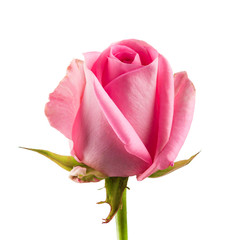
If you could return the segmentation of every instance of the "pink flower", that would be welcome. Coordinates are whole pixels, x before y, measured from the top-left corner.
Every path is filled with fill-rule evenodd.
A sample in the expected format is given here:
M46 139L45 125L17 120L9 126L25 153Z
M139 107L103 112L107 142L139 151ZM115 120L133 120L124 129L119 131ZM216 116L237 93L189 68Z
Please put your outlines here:
M85 61L73 60L68 68L66 76L50 96L50 100L46 105L45 112L51 125L57 129L73 142L72 154L77 160L98 171L110 177L115 176L124 177L138 175L138 180L142 180L158 170L162 170L173 164L184 142L189 130L193 116L195 100L195 90L185 71L173 75L170 65L166 59L147 43L137 40L126 40L113 44L101 53L97 52L84 53Z

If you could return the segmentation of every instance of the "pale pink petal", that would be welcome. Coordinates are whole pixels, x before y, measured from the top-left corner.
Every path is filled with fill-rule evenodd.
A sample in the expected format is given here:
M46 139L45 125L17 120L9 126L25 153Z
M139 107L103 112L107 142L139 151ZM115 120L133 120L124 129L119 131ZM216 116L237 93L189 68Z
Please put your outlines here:
M154 139L154 131L156 131L153 124L156 108L155 104L157 75L158 71L158 60L157 58L150 64L142 67L119 76L119 77L110 82L105 88L105 90L125 117L133 127L136 132L150 153L154 158L156 143L156 135Z
M101 53L99 52L88 52L83 54L84 56L86 66L90 69L92 69L92 68L94 64L97 60L99 57Z
M72 130L73 124L79 108L85 85L85 77L83 69L83 62L79 60L73 60L67 70L67 74L54 91L54 92L49 95L49 99L50 101L46 104L45 109L45 113L52 127L56 128L58 130L66 136L67 138L72 139Z
M158 170L166 169L170 165L174 165L174 161L178 154L187 136L192 121L195 103L195 89L192 83L188 78L186 72L181 72L174 75L175 81L175 91L174 110L174 114L172 128L170 138L168 142L164 148L160 153L155 160L153 165L142 174L138 176L138 180L142 180Z
M79 166L75 166L77 167L73 167L73 168L70 172L70 176L75 177L76 177L80 175L81 176L85 176L87 172L86 168Z
M158 138L157 136L158 141L157 145L156 154L158 155L159 151L160 153L168 141L169 139L172 125L174 105L174 83L173 74L170 66L166 59L162 56L160 55L158 56L159 64L157 84L157 95L156 100L158 107L158 111L159 111L156 115L156 120L158 123Z
M151 159L145 147L132 128L121 113L117 108L99 83L94 74L87 69L85 69L87 81L82 102L74 124L73 131L74 152L78 158L87 165L108 176L120 176L124 177L139 174L150 166Z

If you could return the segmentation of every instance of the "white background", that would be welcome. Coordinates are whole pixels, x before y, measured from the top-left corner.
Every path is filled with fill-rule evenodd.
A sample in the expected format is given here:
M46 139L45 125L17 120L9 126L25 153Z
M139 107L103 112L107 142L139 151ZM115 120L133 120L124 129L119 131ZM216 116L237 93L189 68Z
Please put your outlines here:
M107 205L96 205L97 202L105 199L105 190L97 190L103 186L104 182L93 184L77 184L68 179L68 173L42 156L17 148L21 146L46 149L62 154L69 154L68 140L49 125L44 113L44 106L48 99L48 94L52 92L64 75L68 65L73 58L82 59L82 53L89 51L102 51L113 42L129 38L135 38L147 41L169 60L174 72L186 70L197 91L197 100L194 118L190 132L177 160L186 159L200 150L202 151L192 163L184 168L163 178L145 180L138 183L134 176L129 180L128 208L129 240L158 239L165 240L240 239L239 225L240 219L239 175L240 161L239 152L240 120L239 111L240 99L239 86L240 48L239 25L240 21L238 1L151 1L123 1L86 0L82 1L27 1L0 1L0 81L1 115L0 119L1 149L0 181L1 187L0 208L0 239L6 240L19 239L31 240L54 239L98 239L111 240L116 239L114 220L108 224L101 224L102 219L107 216L109 209Z

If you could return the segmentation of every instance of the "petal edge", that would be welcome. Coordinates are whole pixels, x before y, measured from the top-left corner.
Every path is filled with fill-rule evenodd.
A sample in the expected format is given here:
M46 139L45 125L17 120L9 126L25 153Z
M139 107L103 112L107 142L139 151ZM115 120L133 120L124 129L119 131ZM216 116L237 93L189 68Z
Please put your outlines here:
M169 140L166 145L156 158L151 166L142 174L138 176L138 180L142 180L152 174L158 170L162 170L174 164L174 161L178 154L186 138L189 131L193 116L194 109L195 103L195 89L193 84L188 78L186 72L182 72L174 74L175 82L175 90L174 111L173 122L170 136Z
M83 62L77 59L72 61L70 65L67 69L67 73L66 75L54 91L54 92L49 95L49 102L45 106L45 114L47 117L51 126L57 129L69 139L72 139L72 127L79 108L81 99L84 91L85 85L85 77L83 67Z

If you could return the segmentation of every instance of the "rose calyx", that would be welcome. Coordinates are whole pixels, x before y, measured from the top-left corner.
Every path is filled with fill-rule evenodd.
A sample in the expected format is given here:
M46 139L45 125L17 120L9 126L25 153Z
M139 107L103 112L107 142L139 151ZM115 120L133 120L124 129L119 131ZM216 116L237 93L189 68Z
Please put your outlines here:
M54 153L46 150L38 149L27 148L21 147L21 148L33 151L38 153L48 158L57 164L64 169L71 172L69 177L74 181L79 183L92 182L97 182L107 177L103 174L86 165L75 160L75 158L71 156L65 156Z

